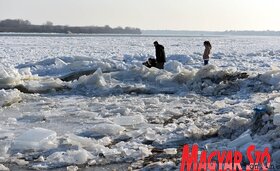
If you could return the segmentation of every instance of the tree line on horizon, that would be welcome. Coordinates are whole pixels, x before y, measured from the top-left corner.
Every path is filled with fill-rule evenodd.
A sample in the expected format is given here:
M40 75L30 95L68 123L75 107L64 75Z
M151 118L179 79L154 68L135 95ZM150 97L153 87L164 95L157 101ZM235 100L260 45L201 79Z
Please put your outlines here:
M54 25L52 22L48 21L44 24L40 25L33 25L30 21L21 19L8 19L4 20L0 20L0 32L9 32L30 33L74 33L95 34L141 34L141 30L138 28L127 27L123 28L121 27L111 28L111 27L107 25L102 27L100 26L72 26Z

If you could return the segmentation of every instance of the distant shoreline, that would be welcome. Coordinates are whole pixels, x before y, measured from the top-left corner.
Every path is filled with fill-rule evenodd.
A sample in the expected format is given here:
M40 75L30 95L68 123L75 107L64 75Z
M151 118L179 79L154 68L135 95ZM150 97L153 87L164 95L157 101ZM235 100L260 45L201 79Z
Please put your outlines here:
M173 34L175 35L169 34L171 35L167 34L98 34L94 33L90 34L78 33L69 34L63 33L30 33L12 32L0 32L0 37L3 36L11 36L30 37L225 37L221 35L202 35L204 36L198 35L179 35Z
M49 21L42 25L37 25L31 24L31 22L27 20L17 19L8 19L0 21L0 32L24 33L51 33L72 34L141 34L141 30L139 28L127 27L119 27L113 28L108 25L102 26L73 26L55 25L51 22Z

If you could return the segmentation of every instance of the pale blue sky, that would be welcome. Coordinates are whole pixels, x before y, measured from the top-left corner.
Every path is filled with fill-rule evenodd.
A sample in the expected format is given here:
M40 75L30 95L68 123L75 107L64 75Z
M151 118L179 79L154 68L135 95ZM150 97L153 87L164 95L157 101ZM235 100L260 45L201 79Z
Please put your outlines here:
M280 0L0 0L0 20L8 18L18 18L27 19L36 24L41 24L51 20L54 24L73 25L95 25L100 26L109 25L114 27L119 26L129 26L138 27L142 29L158 29L162 30L166 29L181 30L209 30L213 31L234 30L280 30Z

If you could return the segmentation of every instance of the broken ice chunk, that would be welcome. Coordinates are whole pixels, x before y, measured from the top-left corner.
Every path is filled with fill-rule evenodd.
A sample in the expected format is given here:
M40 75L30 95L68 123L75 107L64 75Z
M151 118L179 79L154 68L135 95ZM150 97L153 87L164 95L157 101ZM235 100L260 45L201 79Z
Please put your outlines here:
M76 166L68 166L67 169L67 171L77 171L79 168Z
M148 128L146 134L145 135L145 139L149 141L153 141L157 138L156 133L155 131L150 128Z
M9 171L10 169L6 167L2 164L0 164L0 170L3 171Z
M8 154L7 153L10 147L10 143L7 141L0 141L0 159L3 158L8 157Z
M124 126L135 125L142 123L145 121L143 116L141 115L135 115L133 116L123 116L117 117L113 119L114 123L116 123L116 124Z
M268 104L268 107L271 108L269 109L273 111L273 113L279 113L280 111L280 97L276 97L274 100L270 100Z
M277 164L280 163L280 150L278 150L272 154L272 158L274 162L275 161Z
M66 64L68 63L66 63L62 60L60 58L56 58L54 59L55 61L54 62L56 66L56 68L62 68L68 65Z
M252 139L250 135L251 134L244 134L243 136L243 134L236 139L230 142L228 145L229 148L239 147L245 144L247 144L247 143L252 141Z
M25 166L29 164L29 161L24 160L26 159L13 158L12 157L11 162L17 164L19 166Z
M104 77L101 69L99 68L92 74L87 76L83 76L78 79L78 81L73 84L74 87L81 86L85 86L89 88L92 87L101 88L106 86L107 84L107 83Z
M184 135L187 137L191 137L200 138L203 136L203 130L199 128L193 123L191 123L191 125L184 131Z
M12 149L17 150L32 150L36 151L41 150L48 149L56 146L55 140L57 135L55 131L50 130L42 128L35 128L30 130L29 130L24 133L15 139L13 144Z
M85 148L90 148L92 145L97 143L97 141L96 140L84 137L82 137L72 134L68 134L67 136L66 134L66 139L64 143L67 144L76 145L78 146L87 149Z
M217 150L222 150L226 149L226 147L230 140L226 139L223 140L219 142L209 143L205 144L205 147L208 152L211 152Z
M146 157L150 155L152 155L151 150L149 148L142 146L144 147L139 147L139 151L142 156L142 157Z
M9 106L22 100L21 95L21 93L17 90L7 90L1 89L0 92L0 107Z
M81 150L71 150L64 152L56 152L47 157L47 162L52 163L59 163L76 164L83 164L87 162L89 160L93 158L93 156L87 151L83 149L79 149Z
M216 107L219 108L225 108L226 107L226 103L223 101L216 101L212 104Z
M280 81L280 74L279 70L272 70L274 71L269 71L263 74L259 77L261 81L267 84L269 84L273 86L275 86L279 85Z
M93 126L90 130L86 130L86 131L80 134L80 136L88 137L101 138L105 136L113 136L120 135L125 129L125 128L121 126L116 124L105 123L101 123Z
M130 137L134 138L138 137L142 135L146 132L146 129L141 129L137 130L134 130L126 133L127 136Z
M280 114L275 114L273 120L273 124L275 125L280 126Z
M244 125L248 123L249 123L250 120L242 117L237 116L233 116L235 117L232 117L230 121L228 121L225 125L230 128L235 129L239 128Z
M167 154L173 155L177 154L177 149L175 148L166 148L168 149L164 149L164 152Z

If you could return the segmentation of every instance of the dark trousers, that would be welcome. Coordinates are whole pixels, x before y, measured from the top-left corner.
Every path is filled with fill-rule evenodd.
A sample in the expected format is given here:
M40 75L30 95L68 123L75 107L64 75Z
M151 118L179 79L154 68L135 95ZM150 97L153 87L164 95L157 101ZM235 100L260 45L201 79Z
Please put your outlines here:
M204 60L204 65L208 65L209 60Z
M157 62L156 64L156 68L160 69L164 69L164 62Z

